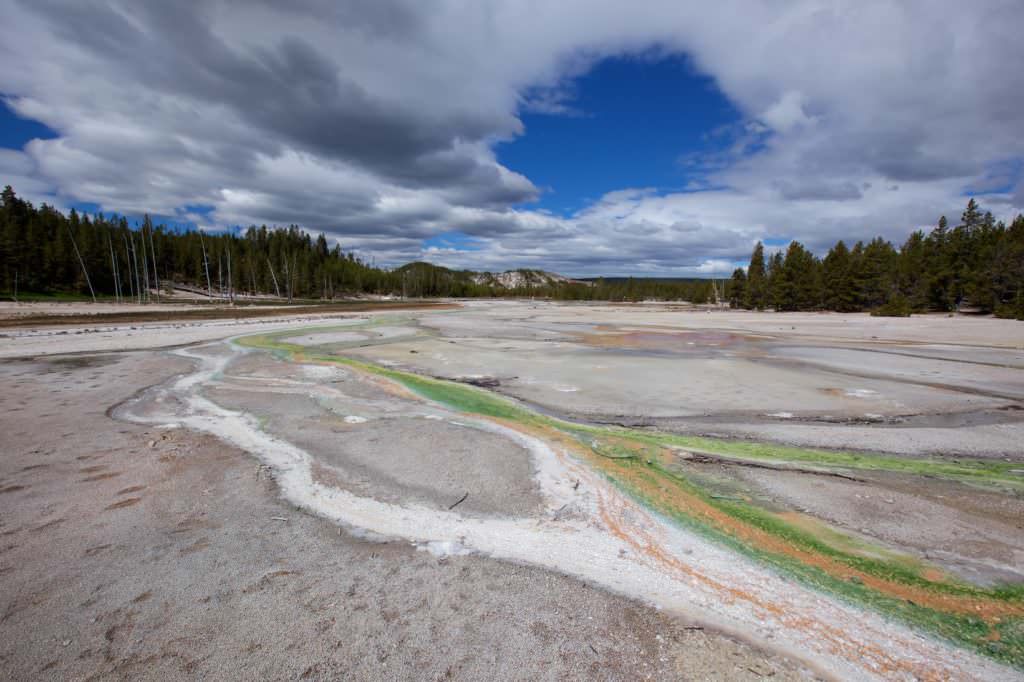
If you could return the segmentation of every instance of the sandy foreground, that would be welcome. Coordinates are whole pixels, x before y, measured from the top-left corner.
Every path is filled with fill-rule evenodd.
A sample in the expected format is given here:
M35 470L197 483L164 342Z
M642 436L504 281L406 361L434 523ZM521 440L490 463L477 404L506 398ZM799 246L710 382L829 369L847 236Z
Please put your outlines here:
M713 592L674 592L663 574L608 543L607 559L559 558L542 539L561 544L590 536L589 505L619 500L583 470L579 490L559 489L557 460L544 465L521 439L414 401L344 371L294 363L220 343L226 337L285 332L292 343L430 375L482 384L543 411L595 422L647 422L682 433L751 434L777 442L817 445L848 442L873 451L925 454L942 451L1005 459L1019 456L1021 425L1014 406L1024 398L1024 324L939 316L886 321L860 316L703 313L669 307L563 306L499 302L448 311L217 321L5 330L0 342L3 451L0 467L0 669L11 678L377 679L803 679L857 676L856 667L738 606L716 607ZM981 582L1024 578L1021 504L979 491L972 502L944 503L954 488L921 489L916 481L809 480L800 473L737 469L737 480L818 518L943 563L944 568ZM879 649L907 646L906 657L940 660L943 652L868 617L864 630L891 636ZM715 574L731 560L672 530L663 542L686 544L688 564ZM1014 678L1011 670L952 651L957 673L978 679ZM282 454L294 451L308 458L309 489L337 491L321 499L297 492ZM794 608L832 613L818 597L785 595ZM772 579L746 567L734 577L773 592ZM581 551L608 541L599 533ZM502 544L522 532L517 548ZM951 522L935 529L935 513Z

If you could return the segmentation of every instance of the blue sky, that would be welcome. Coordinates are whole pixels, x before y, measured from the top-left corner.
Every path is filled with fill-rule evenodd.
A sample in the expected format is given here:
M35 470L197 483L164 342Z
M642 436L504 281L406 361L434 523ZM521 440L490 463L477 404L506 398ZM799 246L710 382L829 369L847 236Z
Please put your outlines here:
M0 94L0 149L20 150L31 140L36 138L47 139L57 138L57 133L45 125L37 121L16 115L7 105Z
M36 203L93 208L134 217L144 214L211 229L296 223L380 263L392 266L417 259L477 270L540 268L575 276L728 276L759 240L778 247L796 238L821 255L835 242L886 237L899 245L910 231L959 214L969 192L1002 220L1024 210L1024 58L1024 3L992 0L983 11L959 0L899 3L823 3L818 0L732 0L709 4L659 0L562 0L550 3L377 0L338 12L335 3L176 3L88 0L72 3L0 2L0 90L8 106L0 108L0 180Z
M708 76L698 73L685 56L642 56L607 58L567 86L565 104L568 112L554 114L525 112L522 117L525 134L497 147L498 161L530 178L543 192L536 206L565 216L586 207L606 193L627 188L652 188L660 192L683 190L688 181L694 179L693 171L682 162L685 156L709 151L721 143L713 132L738 122L742 117Z
M500 163L530 178L540 189L539 198L520 205L567 217L587 207L607 193L627 188L644 188L659 194L684 190L688 182L704 180L702 175L686 163L686 159L713 151L730 140L722 131L736 124L742 116L719 91L713 80L697 72L686 56L651 54L603 59L584 74L564 84L557 96L558 109L550 111L533 111L529 105L521 116L525 133L495 148ZM423 240L424 247L460 251L478 251L483 248L479 240L455 230Z

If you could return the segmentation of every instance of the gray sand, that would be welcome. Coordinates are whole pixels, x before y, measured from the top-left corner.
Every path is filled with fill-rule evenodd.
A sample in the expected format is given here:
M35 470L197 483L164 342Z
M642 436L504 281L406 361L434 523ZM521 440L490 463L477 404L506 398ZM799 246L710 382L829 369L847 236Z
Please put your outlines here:
M336 344L358 342L367 340L369 336L361 332L349 331L334 331L326 332L312 333L284 338L282 342L305 346L316 346L326 344Z
M147 353L0 363L0 432L5 433L0 468L0 673L12 679L536 679L806 679L798 666L710 631L693 630L669 616L549 572L472 557L437 558L399 543L379 544L353 538L280 502L276 487L248 455L208 437L177 430L148 429L108 419L104 409L182 368L182 362Z

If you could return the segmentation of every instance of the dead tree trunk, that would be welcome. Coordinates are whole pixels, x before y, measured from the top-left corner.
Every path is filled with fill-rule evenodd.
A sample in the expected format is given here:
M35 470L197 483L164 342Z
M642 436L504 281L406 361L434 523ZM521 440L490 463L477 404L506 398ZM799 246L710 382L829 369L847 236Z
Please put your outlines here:
M270 270L274 284L277 297L279 300L281 297L281 295L278 281L275 274L272 263L268 256L267 260Z
M150 290L149 269L147 257L146 237L144 229L140 231L140 242L142 250L141 257L143 269L143 289L145 296L145 301L148 303L150 299Z
M157 301L159 302L160 294L160 284L157 272L157 265L155 255L155 248L153 240L153 229L151 226L149 231L150 247L150 252L152 261L153 273Z
M140 278L140 272L138 260L138 254L134 238L134 234L130 236L131 241L132 257L134 263L135 279L135 289L138 303L141 304L143 296Z
M119 303L121 302L119 278L117 265L111 236L108 232L108 244L110 252L112 270L112 274L114 281L115 302Z
M290 304L292 301L292 280L289 267L287 254L285 257L285 268L286 286L288 301Z
M69 225L68 227L68 232L72 242L75 252L83 271L93 302L96 303L96 297L84 261L78 248L77 243Z
M133 271L127 233L122 233L126 252L126 260L129 270L128 276L129 290L129 294L130 298L135 298L135 289L133 279Z
M211 301L213 300L212 291L212 286L209 273L208 260L207 253L205 247L205 242L203 236L202 230L199 231L203 253L203 257L205 274L208 286L208 296Z
M234 304L233 285L231 266L231 256L230 241L229 243L227 252L228 296L229 300L232 305Z

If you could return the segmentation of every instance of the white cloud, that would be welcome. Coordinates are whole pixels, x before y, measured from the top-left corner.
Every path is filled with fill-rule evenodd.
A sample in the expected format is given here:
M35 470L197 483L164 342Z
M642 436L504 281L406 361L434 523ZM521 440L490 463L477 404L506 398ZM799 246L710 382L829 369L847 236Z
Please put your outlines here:
M1016 35L1024 21L1024 6L1013 0L967 3L945 0L894 3L723 1L711 6L656 0L638 3L580 0L551 3L376 0L274 2L75 0L0 0L0 89L15 110L55 128L60 138L29 143L23 152L0 153L0 175L28 197L61 205L77 200L98 202L105 211L179 213L186 206L210 206L212 224L292 223L332 233L347 247L392 263L420 256L423 238L458 230L480 239L478 251L438 250L425 254L457 266L498 268L533 265L575 274L690 274L743 261L757 238L796 238L819 250L837 238L904 237L909 227L931 224L939 213L958 214L966 187L992 192L983 201L1004 217L1022 209L1024 46ZM622 188L567 219L516 207L539 193L529 178L497 163L491 145L524 133L518 114L526 108L572 115L572 81L604 56L687 53L746 117L719 153L683 162L704 172L686 191L670 194Z
M799 127L813 124L815 119L807 115L804 109L804 98L801 92L795 91L787 91L761 115L760 119L771 128L781 133L788 133Z

